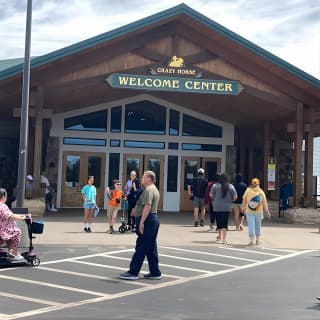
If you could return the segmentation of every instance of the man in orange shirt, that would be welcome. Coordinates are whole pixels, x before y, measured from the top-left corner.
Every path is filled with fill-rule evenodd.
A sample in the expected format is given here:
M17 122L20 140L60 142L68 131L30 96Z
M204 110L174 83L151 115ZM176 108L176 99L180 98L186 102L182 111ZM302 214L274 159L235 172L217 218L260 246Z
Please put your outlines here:
M108 229L107 233L111 234L115 231L114 230L113 226L116 220L117 215L119 206L121 200L124 196L123 192L121 189L122 183L118 180L114 180L114 188L112 191L108 186L105 191L107 196L109 199L108 203L107 216L108 222L110 226L109 231Z

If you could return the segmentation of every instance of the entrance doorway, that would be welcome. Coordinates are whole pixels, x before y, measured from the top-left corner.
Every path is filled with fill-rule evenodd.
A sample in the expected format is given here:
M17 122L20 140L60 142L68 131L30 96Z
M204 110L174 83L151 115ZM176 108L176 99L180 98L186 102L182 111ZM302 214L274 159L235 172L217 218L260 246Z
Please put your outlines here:
M156 182L155 184L159 190L160 194L159 209L163 208L163 203L164 171L164 157L160 155L139 155L125 154L123 157L123 184L125 185L126 181L130 179L130 171L136 171L138 179L140 179L144 171L151 170L156 173Z
M204 168L206 178L210 181L214 180L217 172L220 172L221 168L221 158L212 158L190 157L182 157L181 162L181 180L180 203L180 211L193 211L192 203L188 194L187 190L187 186L191 184L193 178L197 176L197 170L200 168Z
M62 185L61 188L61 207L82 207L83 201L81 194L81 189L87 182L88 176L94 176L95 184L97 191L96 203L99 207L103 207L104 203L105 167L106 155L102 153L80 152L64 152L63 157Z

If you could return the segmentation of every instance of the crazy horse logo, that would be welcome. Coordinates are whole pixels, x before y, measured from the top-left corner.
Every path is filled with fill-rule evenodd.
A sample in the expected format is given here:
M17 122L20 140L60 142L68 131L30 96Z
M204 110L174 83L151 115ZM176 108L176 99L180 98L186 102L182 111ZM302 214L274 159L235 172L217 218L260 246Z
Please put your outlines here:
M176 56L173 56L170 61L169 60L168 66L171 67L181 68L185 66L184 61L184 59Z

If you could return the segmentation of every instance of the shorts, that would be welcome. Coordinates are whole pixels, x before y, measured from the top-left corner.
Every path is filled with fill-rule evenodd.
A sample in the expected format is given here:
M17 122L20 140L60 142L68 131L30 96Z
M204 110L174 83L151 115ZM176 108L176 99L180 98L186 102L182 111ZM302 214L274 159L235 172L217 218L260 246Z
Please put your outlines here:
M241 211L242 205L243 204L233 203L232 208L239 208L240 214L239 212L240 217L245 216L243 212Z
M194 199L192 200L193 206L193 208L204 208L205 206L204 202L204 198L199 198L201 197L194 196Z
M85 209L94 209L95 207L95 203L91 203L85 202L83 206Z
M217 229L226 229L228 228L229 212L227 211L217 211L216 214L216 219Z
M107 217L111 218L110 217L116 218L117 216L118 211L118 207L108 206L107 213Z

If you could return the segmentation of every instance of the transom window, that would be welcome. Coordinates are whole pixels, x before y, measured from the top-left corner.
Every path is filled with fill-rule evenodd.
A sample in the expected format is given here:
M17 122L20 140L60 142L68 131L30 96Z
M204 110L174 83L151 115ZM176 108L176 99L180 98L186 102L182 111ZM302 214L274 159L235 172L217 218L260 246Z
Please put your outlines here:
M183 116L183 136L209 137L221 138L222 136L222 127L218 126L202 120L193 117L185 114Z
M85 131L96 131L103 132L107 131L107 112L108 111L105 110L92 113L77 116L64 119L64 129L66 130Z
M125 105L125 132L128 133L147 134L164 135L166 131L166 108L162 106L152 102L148 101L142 101L134 103Z

